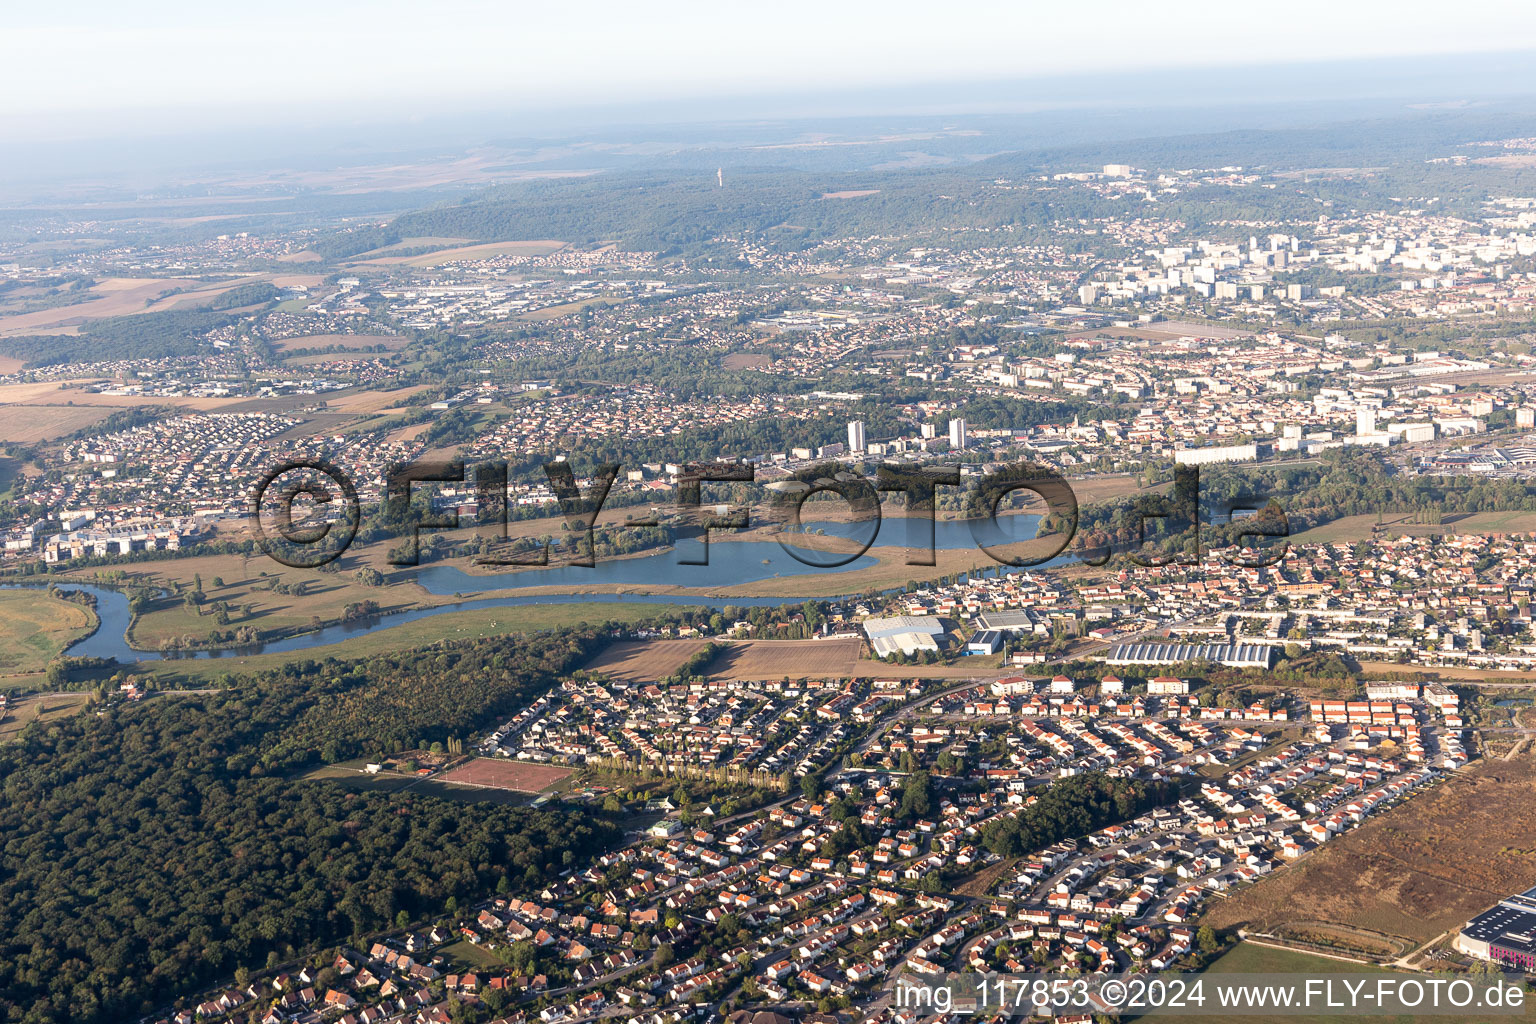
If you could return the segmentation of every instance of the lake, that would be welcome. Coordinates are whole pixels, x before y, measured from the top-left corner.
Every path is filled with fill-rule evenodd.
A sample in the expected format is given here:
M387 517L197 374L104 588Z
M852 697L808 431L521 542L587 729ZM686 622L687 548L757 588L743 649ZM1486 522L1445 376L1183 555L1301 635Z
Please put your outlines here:
M470 573L454 566L427 566L416 571L414 579L430 593L439 596L549 586L618 585L674 586L704 589L725 587L781 577L811 575L821 578L877 564L876 558L866 555L833 569L805 563L785 550L777 541L751 541L715 542L706 546L688 539L673 549L624 558L598 558L594 567L561 566L496 573ZM934 524L934 549L939 550L975 549L978 565L992 563L978 547L969 522L941 521ZM988 537L989 544L1032 539L1039 525L1039 515L1002 516L996 537ZM911 521L883 520L873 542L880 546L903 546L909 542ZM870 524L827 523L815 525L811 532L863 542L869 535ZM825 563L847 557L852 551L822 552L801 548L802 558ZM708 565L688 564L684 559L701 560L707 556ZM695 603L686 597L681 603Z
M729 586L783 576L833 577L877 562L867 554L839 568L814 568L792 557L775 540L710 543L707 566L683 564L680 559L693 556L688 545L630 558L599 560L594 568L564 566L476 576L451 566L432 566L417 570L415 579L433 594L444 595L584 584L672 585L697 588ZM91 584L58 583L60 590L92 593L101 623L97 630L65 650L68 656L110 658L126 663L188 658L202 659L272 653L297 653L450 612L487 608L586 603L667 604L709 608L775 606L799 603L803 598L704 597L667 594L558 593L531 595L508 594L380 615L303 634L239 647L204 650L166 652L134 650L125 638L131 621L127 595L119 591ZM935 548L943 551L977 547L968 522L935 522ZM1030 539L1038 525L1038 515L1008 516L989 544ZM876 542L898 547L908 542L907 524L899 520L884 523ZM861 542L869 525L840 523L816 526L830 536L858 537ZM977 548L977 564L1001 571L985 554ZM1046 565L1065 564L1072 559L1062 555ZM854 595L817 600L848 601ZM808 552L809 557L827 557L826 553Z

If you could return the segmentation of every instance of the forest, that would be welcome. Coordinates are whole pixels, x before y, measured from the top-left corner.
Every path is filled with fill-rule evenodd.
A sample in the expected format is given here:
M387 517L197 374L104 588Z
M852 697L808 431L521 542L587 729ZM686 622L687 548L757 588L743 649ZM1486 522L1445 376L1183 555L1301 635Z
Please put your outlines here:
M192 310L167 310L157 312L90 320L83 324L78 335L51 335L21 336L0 340L0 354L23 360L28 368L90 361L167 358L192 355L196 352L199 338L231 321L227 313Z
M402 236L444 236L482 239L557 238L581 244L617 237L628 248L673 253L698 251L719 236L768 233L785 249L808 247L828 238L938 231L1008 229L1014 239L1044 238L1060 220L1091 220L1124 214L1125 202L1067 183L1047 189L1022 191L991 188L973 170L890 173L861 184L877 191L857 199L829 202L821 198L829 183L826 177L778 169L743 172L728 189L717 189L700 177L653 173L529 183L399 217L391 228ZM1290 220L1314 217L1315 200L1289 193L1231 195L1229 190L1191 185L1181 197L1163 204L1162 215L1196 226L1240 219Z
M1127 201L1050 177L1056 172L1092 170L1112 160L1157 169L1238 167L1269 172L1321 167L1362 169L1362 173L1310 176L1303 171L1293 190L1235 189L1186 176L1175 193L1158 197L1159 214L1192 230L1219 229L1239 221L1314 222L1321 208L1392 209L1407 195L1433 196L1447 212L1470 212L1493 190L1527 195L1536 173L1524 168L1426 165L1425 154L1448 155L1472 140L1535 133L1530 116L1500 111L1482 115L1429 113L1337 123L1308 128L1208 132L1050 147L1024 146L963 166L913 170L865 170L858 176L767 166L736 167L724 189L698 168L612 172L586 178L511 184L400 216L387 227L335 236L313 247L332 257L412 236L445 236L481 239L558 238L578 244L617 238L627 247L676 253L694 251L718 236L767 233L789 250L832 238L936 231L1007 230L1016 241L1045 236L1053 222L1120 216ZM848 187L874 191L870 194L829 203L823 194Z
M1168 783L1112 778L1101 773L1091 773L1058 780L1037 793L1039 799L1026 807L1015 817L995 821L985 829L982 840L987 849L1001 857L1012 857L1043 848L1062 839L1079 837L1114 823L1127 820L1156 806L1170 802L1175 797L1172 787Z
M336 757L410 748L460 735L530 699L595 643L590 634L490 640L356 662L308 661L231 683L218 693L155 696L144 704L30 727L0 753L0 1020L29 1024L122 1021L150 1012L171 997L227 977L239 967L255 970L438 911L450 896L462 901L488 896L502 880L533 888L616 840L618 831L606 821L577 812L364 791L295 777L296 769Z

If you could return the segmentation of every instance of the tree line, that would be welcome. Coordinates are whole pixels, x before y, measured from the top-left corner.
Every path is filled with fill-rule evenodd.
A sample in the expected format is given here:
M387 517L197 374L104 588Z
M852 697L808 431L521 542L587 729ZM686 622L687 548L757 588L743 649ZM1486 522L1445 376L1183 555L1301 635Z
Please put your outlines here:
M121 1021L147 1014L176 994L196 990L240 969L260 969L388 927L403 913L411 919L512 886L534 889L618 839L613 825L582 813L362 790L297 778L296 770L325 761L459 736L531 697L594 642L589 633L485 641L357 662L308 661L236 681L218 693L155 698L142 705L28 727L0 753L0 1018L20 1024Z

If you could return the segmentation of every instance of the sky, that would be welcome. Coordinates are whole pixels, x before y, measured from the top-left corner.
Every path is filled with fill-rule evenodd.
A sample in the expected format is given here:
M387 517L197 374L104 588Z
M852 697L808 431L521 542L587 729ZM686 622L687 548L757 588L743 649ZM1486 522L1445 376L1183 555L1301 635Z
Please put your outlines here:
M780 0L774 3L586 0L580 3L387 0L273 0L260 4L79 0L70 4L8 4L0 44L0 123L18 131L110 122L126 111L176 111L206 119L264 113L383 110L425 117L468 107L519 109L808 91L1147 69L1219 67L1372 57L1536 50L1536 4L1528 0L1292 0L1274 5L1187 0L1174 4L1138 0L966 2L815 2Z

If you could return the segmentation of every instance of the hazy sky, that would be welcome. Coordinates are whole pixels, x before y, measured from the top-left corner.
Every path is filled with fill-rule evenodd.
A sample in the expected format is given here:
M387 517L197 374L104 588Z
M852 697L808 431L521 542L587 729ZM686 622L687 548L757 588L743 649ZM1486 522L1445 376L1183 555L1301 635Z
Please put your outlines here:
M1012 78L1091 71L1309 61L1344 57L1507 51L1536 47L1536 4L1529 0L1290 0L1277 4L1242 4L1225 0L1054 2L784 2L549 2L276 0L260 3L83 1L70 4L7 3L0 40L0 110L9 122L144 108L363 108L404 97L422 115L460 106L532 107L965 79Z

